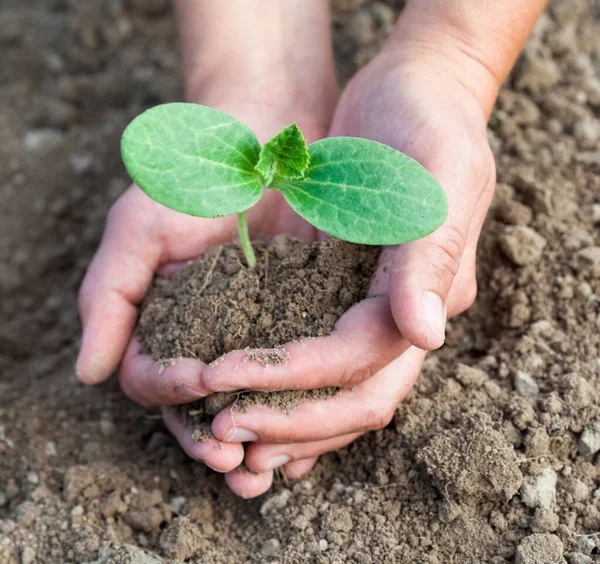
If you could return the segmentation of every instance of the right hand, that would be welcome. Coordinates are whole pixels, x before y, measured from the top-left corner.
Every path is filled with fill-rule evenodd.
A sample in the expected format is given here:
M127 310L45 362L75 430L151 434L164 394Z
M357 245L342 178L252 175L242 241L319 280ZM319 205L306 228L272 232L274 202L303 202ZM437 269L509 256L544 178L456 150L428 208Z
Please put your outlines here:
M214 219L195 218L169 209L153 201L136 186L131 186L110 209L102 242L86 274L79 295L79 304L83 325L82 344L76 366L77 377L85 384L96 384L108 378L121 361L120 381L123 391L133 400L146 407L171 405L193 401L210 393L202 384L203 363L194 359L182 359L162 372L149 356L140 354L140 346L133 334L137 318L137 308L157 271L166 270L172 272L183 262L196 258L211 247L235 239L237 231L236 216ZM292 211L280 193L268 190L257 205L248 211L249 229L254 239L268 238L280 233L288 233L307 241L316 240L317 230ZM319 139L326 133L327 124L316 123L306 116L261 105L222 102L213 106L233 115L248 125L263 143L292 122L298 122L309 142ZM232 470L242 462L244 452L241 443L225 444L217 449L215 440L194 444L188 431L167 408L164 419L188 455L223 473Z

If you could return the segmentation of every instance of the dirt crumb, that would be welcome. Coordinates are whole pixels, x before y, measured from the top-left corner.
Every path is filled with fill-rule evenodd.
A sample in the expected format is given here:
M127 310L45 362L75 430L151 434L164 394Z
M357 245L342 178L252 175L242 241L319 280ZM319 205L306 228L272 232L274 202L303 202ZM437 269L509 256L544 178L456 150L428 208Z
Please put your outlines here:
M207 424L193 430L192 435L192 439L197 443L203 443L207 442L213 438L214 436L208 424Z
M259 362L263 367L272 366L281 366L286 364L290 358L289 354L285 349L281 348L282 349L250 351L248 351L243 360L243 363L254 361L255 362Z
M517 549L515 564L566 564L566 560L563 557L563 545L558 536L550 534L535 534L529 536L522 540Z
M488 499L509 500L519 489L523 479L514 451L500 432L496 430L487 414L467 414L456 427L443 432L433 437L418 457L425 465L427 471L443 494L450 500L476 504L481 498Z

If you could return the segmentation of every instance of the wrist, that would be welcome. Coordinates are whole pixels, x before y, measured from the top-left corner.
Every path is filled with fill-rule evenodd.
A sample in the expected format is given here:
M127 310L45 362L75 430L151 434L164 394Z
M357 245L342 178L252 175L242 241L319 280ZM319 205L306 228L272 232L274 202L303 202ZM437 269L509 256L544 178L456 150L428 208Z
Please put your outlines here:
M546 4L546 0L499 0L491 4L475 0L409 0L386 46L390 50L407 50L426 61L434 60L453 74L460 83L476 97L487 117L491 112L500 88L510 72L538 17Z
M229 0L225 2L199 2L195 0L176 0L185 72L186 98L190 101L213 105L223 98L240 103L248 103L279 108L298 108L306 112L314 112L317 120L328 121L336 103L338 91L330 34L328 6L321 0L256 0L250 3L245 0Z
M430 30L422 34L404 34L400 36L392 36L386 46L385 51L393 52L400 59L410 61L415 65L425 68L436 69L462 85L465 91L475 100L486 120L490 115L501 87L501 83L495 73L479 58L470 53L463 45L456 41L452 41L439 30Z

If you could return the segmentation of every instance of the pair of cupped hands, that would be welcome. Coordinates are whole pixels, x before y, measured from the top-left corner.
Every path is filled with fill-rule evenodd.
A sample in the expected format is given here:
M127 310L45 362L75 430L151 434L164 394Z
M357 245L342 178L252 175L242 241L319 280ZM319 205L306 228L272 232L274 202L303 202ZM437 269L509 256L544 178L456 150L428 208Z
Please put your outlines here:
M88 270L80 292L80 308L84 330L76 371L80 381L91 385L107 379L120 363L120 383L125 394L144 407L161 406L165 423L189 456L224 474L227 484L235 493L248 499L269 490L276 467L290 480L310 472L319 455L343 447L366 432L386 426L417 378L426 352L443 345L446 319L469 308L476 296L475 264L477 240L494 190L495 168L486 133L487 110L445 61L383 52L353 78L326 121L296 100L262 101L259 91L250 96L235 87L204 91L193 101L218 108L245 122L263 143L293 121L299 125L309 143L329 135L364 137L390 145L420 162L438 179L450 202L448 219L435 233L419 241L384 249L368 298L344 313L329 337L284 345L291 358L283 367L241 362L248 351L232 351L212 367L196 359L179 359L163 370L148 356L142 354L134 334L137 308L156 272L173 273L178 265L236 237L236 218L202 219L179 214L149 199L140 189L133 185L110 210L102 243ZM213 439L197 444L169 406L190 402L216 392L239 390L311 389L329 386L347 388L344 392L326 400L303 403L287 415L266 406L254 406L243 413L229 407L217 415L212 424ZM257 241L284 232L310 242L323 236L291 210L279 193L270 190L248 214L251 237ZM250 472L236 471L243 460Z

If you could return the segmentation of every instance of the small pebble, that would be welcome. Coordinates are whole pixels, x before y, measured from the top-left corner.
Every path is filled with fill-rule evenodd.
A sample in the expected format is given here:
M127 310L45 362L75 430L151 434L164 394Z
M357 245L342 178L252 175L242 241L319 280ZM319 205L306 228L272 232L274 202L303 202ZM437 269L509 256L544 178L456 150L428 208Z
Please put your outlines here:
M516 392L520 395L526 397L531 397L539 395L539 387L535 379L528 374L520 370L515 373L514 378L514 384Z
M527 476L524 480L519 493L523 502L527 507L536 508L549 509L555 503L556 497L557 473L551 468L545 468L542 473L536 476Z
M279 540L273 538L266 541L262 547L261 551L261 555L266 558L274 557L279 553L280 549L280 544Z
M579 440L578 447L579 452L584 456L591 456L600 451L600 421L596 421L590 426L584 430Z
M508 226L500 236L499 241L500 248L509 260L519 266L524 266L536 262L541 256L547 240L531 228L521 225L515 226Z
M66 142L66 135L58 129L46 128L44 129L32 130L26 133L23 139L23 146L26 152L37 154L47 154L62 147Z
M576 253L573 263L574 268L579 272L584 273L589 273L596 277L600 277L600 247L597 246L593 247L588 247L583 249Z

